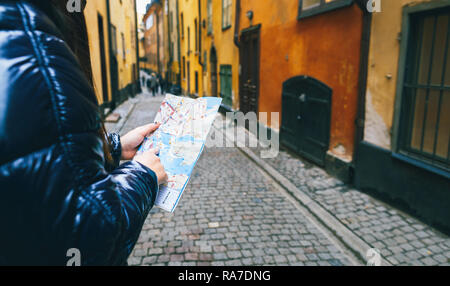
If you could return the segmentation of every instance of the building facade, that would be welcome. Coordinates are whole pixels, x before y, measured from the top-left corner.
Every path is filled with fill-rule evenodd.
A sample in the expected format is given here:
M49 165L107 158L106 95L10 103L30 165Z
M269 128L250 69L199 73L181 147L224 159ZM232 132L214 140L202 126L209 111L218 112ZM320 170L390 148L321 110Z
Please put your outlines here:
M236 27L235 22L238 15L236 12L238 1L232 0L217 1L211 0L201 0L202 22L201 29L202 49L201 53L202 57L203 71L203 85L204 95L223 97L222 105L227 110L239 110L239 105L238 91L239 89L239 51L235 37Z
M408 209L431 223L450 229L450 162L449 158L450 122L450 37L450 1L382 1L382 12L372 14L371 33L364 115L365 119L363 140L359 144L355 167L355 184L359 189L367 190L407 206Z
M163 1L157 0L153 0L147 6L146 13L143 19L144 27L145 27L144 38L145 38L144 43L145 55L147 59L148 67L150 71L160 73L162 72L162 60L164 55L162 47L163 38L162 40L163 20L163 12L162 5Z
M138 70L138 53L136 5L135 0L130 1L114 0L107 0L103 1L88 1L85 12L91 57L94 85L98 100L103 109L109 110L122 102L130 96L134 96L139 91Z
M178 1L179 8L180 42L181 75L181 87L185 95L196 96L201 96L203 93L203 79L202 75L203 73L201 49L200 48L200 34L201 30L200 23L200 9L199 0L187 0L183 1Z
M336 0L330 1L295 1L289 0L267 1L266 5L262 5L256 0L241 0L239 27L240 64L239 103L240 110L246 112L278 112L281 116L268 119L268 127L280 133L281 143L285 146L327 169L345 181L349 181L354 153L359 91L360 85L361 45L366 7L359 1Z
M180 31L179 20L179 9L178 0L168 0L167 3L168 14L167 15L167 29L168 45L167 56L168 54L167 68L168 72L167 79L171 84L181 85L181 64L180 57L181 53L180 48L180 40L179 35Z
M185 96L222 96L224 110L258 114L267 113L270 120L258 122L274 132L279 133L282 146L323 167L334 176L378 197L397 203L409 211L436 225L446 228L450 227L449 163L450 113L450 0L418 1L317 0L257 0L168 0L166 20L162 25L168 40L168 47L163 47L167 68L167 78L174 84L180 84ZM165 2L157 1L161 10ZM272 112L280 116L269 117Z

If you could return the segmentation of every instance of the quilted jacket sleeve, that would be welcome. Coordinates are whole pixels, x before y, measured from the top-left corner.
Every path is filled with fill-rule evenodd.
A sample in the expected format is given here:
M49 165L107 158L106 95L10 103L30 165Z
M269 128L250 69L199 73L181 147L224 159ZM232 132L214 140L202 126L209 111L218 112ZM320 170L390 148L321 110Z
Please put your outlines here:
M119 166L122 152L121 141L120 135L116 133L112 133L107 135L107 140L109 143L109 149L111 154L112 160L112 162L106 162L105 166L106 170L111 171L118 167Z
M10 264L20 263L31 264L64 265L67 260L66 251L71 248L79 248L82 265L124 265L138 238L145 220L154 203L158 189L157 178L152 170L135 161L128 162L109 172L105 168L102 140L98 134L101 127L101 121L93 90L83 74L76 58L58 34L58 30L45 15L24 1L17 1L0 8L3 17L0 34L0 70L4 85L0 85L1 100L0 131L0 179L3 189L8 191L8 195L1 198L0 223L2 228L10 230L0 238L2 260ZM23 253L13 253L12 249L20 249ZM27 229L29 233L21 235L22 229Z

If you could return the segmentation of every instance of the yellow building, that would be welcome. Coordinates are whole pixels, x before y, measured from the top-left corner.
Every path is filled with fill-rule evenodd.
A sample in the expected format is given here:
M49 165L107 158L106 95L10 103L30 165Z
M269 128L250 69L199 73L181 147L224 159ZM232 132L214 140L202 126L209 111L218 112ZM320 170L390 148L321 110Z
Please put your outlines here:
M114 0L107 0L105 1L88 1L85 11L92 65L94 85L100 105L105 108L113 108L122 102L129 96L134 96L138 89L138 58L137 32L136 25L137 21L135 0L130 1Z
M450 36L450 0L419 1L400 0L398 1L381 1L381 12L372 14L371 34L367 72L367 86L365 100L364 139L359 143L355 167L355 185L361 189L369 189L401 203L429 222L450 229L450 210L449 206L450 196L448 185L450 174Z
M201 32L202 38L202 60L204 73L203 74L203 95L210 96L219 96L223 98L223 105L229 109L239 110L239 49L235 44L234 38L235 28L236 6L236 0L225 0L221 1L213 0L201 0L202 26Z
M180 50L179 45L180 47L179 32L180 34L179 17L178 19L179 11L178 0L167 0L166 2L168 6L167 24L168 46L168 52L167 50L168 60L167 64L168 66L168 75L167 79L170 83L180 85L181 83L181 71Z
M179 6L180 39L180 53L182 64L181 86L185 95L199 96L203 94L202 73L203 73L201 52L199 44L200 44L200 38L199 29L200 25L199 8L199 0L184 0L178 2Z

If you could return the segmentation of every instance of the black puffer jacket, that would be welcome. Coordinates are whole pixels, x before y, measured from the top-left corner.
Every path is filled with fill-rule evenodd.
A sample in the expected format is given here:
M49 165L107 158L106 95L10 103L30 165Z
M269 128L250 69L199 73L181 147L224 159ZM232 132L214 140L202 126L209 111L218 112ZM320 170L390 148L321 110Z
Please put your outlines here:
M146 167L134 161L126 163L111 172L106 172L102 140L99 133L101 122L94 93L79 64L72 52L62 40L59 30L45 14L26 1L2 1L0 3L0 265L67 265L69 248L80 249L82 265L123 265L135 245L148 212L153 205L158 187L155 173ZM119 136L110 136L115 139L113 154L120 155Z

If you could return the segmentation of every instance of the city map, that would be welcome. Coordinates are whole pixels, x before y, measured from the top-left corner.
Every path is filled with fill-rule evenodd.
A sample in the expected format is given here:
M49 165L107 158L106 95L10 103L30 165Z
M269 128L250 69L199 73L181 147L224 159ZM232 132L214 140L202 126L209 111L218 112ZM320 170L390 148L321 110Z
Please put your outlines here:
M145 139L139 151L140 152L156 148L160 150L159 156L168 176L168 183L160 186L155 205L169 212L173 212L177 206L190 178L192 172L203 150L208 135L221 103L222 99L213 97L205 97L194 99L176 96L168 94L161 105L160 109L155 119L155 123L161 123L161 127L149 137Z

